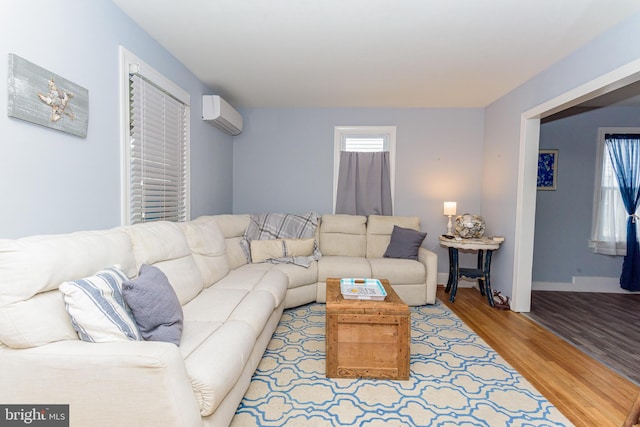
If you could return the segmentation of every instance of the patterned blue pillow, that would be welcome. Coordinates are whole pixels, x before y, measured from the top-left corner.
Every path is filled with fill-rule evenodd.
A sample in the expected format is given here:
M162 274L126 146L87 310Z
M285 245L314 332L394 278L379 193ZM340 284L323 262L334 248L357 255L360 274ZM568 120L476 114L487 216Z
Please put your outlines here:
M104 342L130 340L143 340L141 335L129 309L125 305L122 293L122 283L129 278L116 265L97 272L95 275L78 280L66 282L60 285L59 289L63 294L66 309L71 318L72 324L81 340L91 342Z

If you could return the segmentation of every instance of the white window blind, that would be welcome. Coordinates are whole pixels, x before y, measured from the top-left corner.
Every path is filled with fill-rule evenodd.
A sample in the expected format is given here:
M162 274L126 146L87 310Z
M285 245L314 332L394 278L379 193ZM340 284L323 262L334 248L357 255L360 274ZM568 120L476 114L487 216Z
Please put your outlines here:
M164 90L137 74L130 74L129 79L130 137L130 172L129 207L131 224L158 220L183 221L188 220L188 131L189 107Z
M372 152L389 151L388 144L388 136L344 136L343 143L342 151L359 152Z

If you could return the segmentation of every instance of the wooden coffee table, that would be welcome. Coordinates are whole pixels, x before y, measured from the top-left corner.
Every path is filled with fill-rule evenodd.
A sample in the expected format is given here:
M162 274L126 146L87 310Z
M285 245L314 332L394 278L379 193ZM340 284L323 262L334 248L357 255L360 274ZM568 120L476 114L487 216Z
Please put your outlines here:
M384 301L343 299L340 290L340 278L329 278L326 282L326 376L330 378L373 378L405 380L409 379L410 341L410 309L399 297L386 280L381 281L388 295Z

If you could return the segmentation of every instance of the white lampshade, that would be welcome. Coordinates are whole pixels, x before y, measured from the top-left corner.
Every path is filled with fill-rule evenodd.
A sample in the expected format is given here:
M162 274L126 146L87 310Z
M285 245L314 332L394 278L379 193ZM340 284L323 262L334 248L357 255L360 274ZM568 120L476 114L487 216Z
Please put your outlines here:
M443 215L449 216L450 215L456 215L456 210L457 206L456 202L444 202L444 206Z

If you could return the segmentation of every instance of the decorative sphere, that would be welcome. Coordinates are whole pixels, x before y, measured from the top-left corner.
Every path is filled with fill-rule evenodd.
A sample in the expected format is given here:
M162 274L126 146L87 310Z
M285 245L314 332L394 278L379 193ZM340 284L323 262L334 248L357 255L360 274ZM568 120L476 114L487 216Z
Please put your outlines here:
M477 238L483 236L485 229L485 224L481 216L468 214L464 214L456 217L455 224L455 230L456 234L462 238Z

